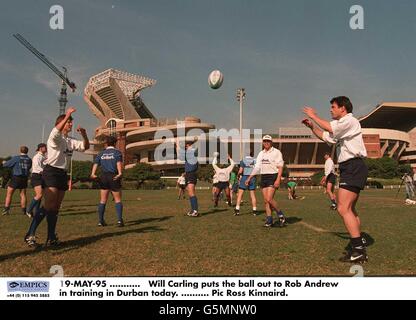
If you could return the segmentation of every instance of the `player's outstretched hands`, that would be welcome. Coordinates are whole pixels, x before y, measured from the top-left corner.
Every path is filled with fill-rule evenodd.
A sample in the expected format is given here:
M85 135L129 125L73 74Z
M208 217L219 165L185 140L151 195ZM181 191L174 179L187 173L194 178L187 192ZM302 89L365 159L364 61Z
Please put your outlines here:
M78 126L76 130L77 130L77 132L84 136L86 134L86 130L83 128L79 126Z
M305 119L301 122L307 127L313 129L313 125L312 121L308 119Z
M72 113L76 112L76 108L72 107L69 107L66 112L67 115L71 115Z
M315 109L311 107L305 106L303 109L303 113L309 117L310 118L314 118L317 114L316 115L316 111Z

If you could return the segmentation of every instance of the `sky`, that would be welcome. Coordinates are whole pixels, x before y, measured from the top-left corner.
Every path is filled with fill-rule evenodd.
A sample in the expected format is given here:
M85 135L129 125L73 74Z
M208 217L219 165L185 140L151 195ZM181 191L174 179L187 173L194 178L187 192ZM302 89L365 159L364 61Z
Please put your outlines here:
M329 118L329 101L333 96L346 95L353 101L355 116L365 115L381 101L415 101L416 2L412 0L354 0L293 0L289 1L267 0L256 1L240 0L154 0L150 1L106 0L83 0L25 1L2 1L0 16L0 156L16 154L20 145L28 145L32 153L42 138L42 127L48 135L58 114L59 79L48 68L12 37L12 33L20 33L58 66L66 66L69 70L69 78L77 84L78 90L74 93L68 92L69 105L77 108L74 122L86 128L91 139L98 122L83 100L83 90L90 76L110 68L114 68L156 79L157 85L142 92L143 100L156 117L182 118L187 115L199 117L204 122L215 124L217 128L231 129L239 127L239 107L235 97L237 88L244 87L247 95L244 107L244 128L260 128L269 133L277 133L279 127L298 127L302 118L301 108L306 104L315 107L320 115ZM64 30L52 30L49 25L51 5L60 4L64 9ZM350 29L350 8L354 5L361 5L364 10L364 30ZM215 69L221 70L225 76L223 86L217 90L210 89L207 82L208 73Z

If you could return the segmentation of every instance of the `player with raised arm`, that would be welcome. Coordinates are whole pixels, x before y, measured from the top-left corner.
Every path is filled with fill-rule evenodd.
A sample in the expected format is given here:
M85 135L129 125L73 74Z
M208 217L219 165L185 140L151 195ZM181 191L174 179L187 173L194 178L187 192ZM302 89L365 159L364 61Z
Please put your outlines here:
M69 136L73 126L73 119L71 115L76 112L76 108L70 107L65 114L58 116L55 122L55 126L50 133L47 143L48 157L42 175L44 190L43 189L44 204L39 210L40 214L34 216L33 221L25 239L30 246L36 246L35 233L37 228L42 220L43 214L46 218L48 227L47 230L47 237L46 246L57 246L60 244L56 234L56 228L60 207L65 195L66 190L68 190L68 167L73 151L77 151L82 152L88 149L90 145L87 134L85 129L78 127L77 132L82 136L82 140L77 140Z

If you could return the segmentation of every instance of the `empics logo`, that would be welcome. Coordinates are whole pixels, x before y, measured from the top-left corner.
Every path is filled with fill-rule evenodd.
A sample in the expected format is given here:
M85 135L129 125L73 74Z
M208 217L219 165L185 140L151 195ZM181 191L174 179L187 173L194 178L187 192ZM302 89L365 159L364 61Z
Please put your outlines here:
M8 280L7 285L8 292L49 292L49 281L9 281Z

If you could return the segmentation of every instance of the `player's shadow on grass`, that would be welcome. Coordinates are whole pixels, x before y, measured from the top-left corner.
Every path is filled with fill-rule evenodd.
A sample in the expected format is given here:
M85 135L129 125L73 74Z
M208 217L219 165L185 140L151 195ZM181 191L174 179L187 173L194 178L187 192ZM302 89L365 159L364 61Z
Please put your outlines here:
M66 206L68 205L63 206L60 210L60 212L73 211L80 211L84 208L93 207L97 207L97 205L95 204L78 204L80 205L76 205ZM74 210L75 209L77 210Z
M79 210L77 211L70 211L61 213L58 215L64 217L69 216L73 216L88 215L93 214L98 212L96 210L90 211L85 211Z
M289 225L298 223L302 221L302 218L296 217L286 217L286 224L288 224ZM264 216L265 214L265 210L259 210L261 211L257 211L257 216ZM275 213L273 213L273 217L276 217Z
M115 232L111 232L99 234L93 236L83 237L67 241L62 242L61 246L54 248L47 248L39 247L35 249L12 253L0 256L0 263L7 260L23 257L35 255L41 252L52 251L57 251L64 252L73 250L78 249L82 247L87 246L98 241L108 238L112 238L118 236L122 236L127 234L136 233L141 234L139 233L156 232L165 230L157 226L150 226L134 229L124 230Z
M63 251L65 252L78 249L104 239L108 238L112 238L118 236L122 236L127 234L136 233L140 234L141 233L156 232L166 230L156 226L147 226L149 227L144 227L136 229L124 230L116 232L111 232L99 234L93 236L80 238L67 241L63 242L62 245L56 248L50 248L54 251Z
M375 239L372 236L365 232L362 232L362 236L366 241L366 245L367 247L372 245L375 243ZM349 233L345 232L329 232L332 234L338 237L346 240L350 240L350 237Z
M228 209L213 208L208 211L203 213L202 212L200 216L202 217L208 215L219 213L226 211L228 211Z
M298 223L302 221L302 218L294 217L286 217L286 223L289 224L289 225Z
M125 223L126 226L130 226L147 223L152 222L159 222L168 220L174 217L172 216L163 216L165 217L155 218L148 218L140 219L133 221L129 221Z

